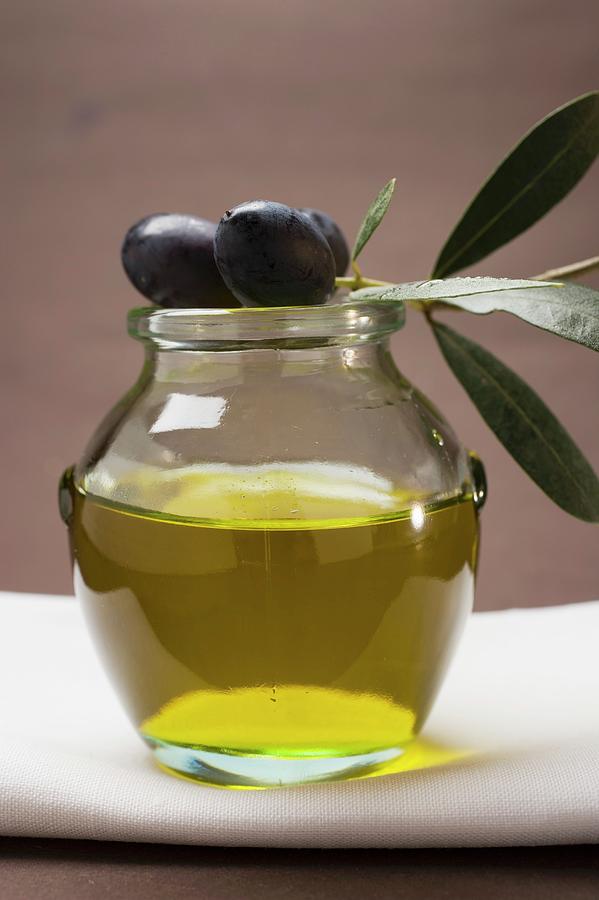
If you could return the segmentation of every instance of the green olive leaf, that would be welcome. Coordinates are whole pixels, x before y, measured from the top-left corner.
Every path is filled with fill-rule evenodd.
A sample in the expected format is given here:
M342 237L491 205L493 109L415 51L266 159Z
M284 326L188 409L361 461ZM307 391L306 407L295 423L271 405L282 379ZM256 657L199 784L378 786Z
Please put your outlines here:
M363 288L352 292L349 297L353 300L370 300L374 299L391 300L400 300L404 302L413 302L433 300L444 301L456 298L467 297L519 290L529 290L536 292L543 288L551 290L562 287L561 283L544 282L533 279L517 279L486 277L459 277L448 279L435 279L424 281L394 284Z
M360 227L354 246L352 253L352 260L355 261L374 232L378 227L389 207L396 183L396 179L394 177L384 186L372 203L369 208Z
M449 297L441 300L441 304L464 310L476 314L486 314L497 311L510 313L535 326L599 352L599 291L583 286L570 284L543 286L538 291L520 290L512 290L457 297Z
M561 424L536 393L515 373L484 348L437 321L431 321L434 333L445 359L489 426L516 461L548 496L561 508L580 519L591 522L599 522L599 480L588 462Z
M366 288L351 293L351 300L381 300L430 303L431 307L452 307L476 314L488 314L492 312L508 312L533 325L599 352L599 291L576 284L482 277L464 277Z
M479 261L530 227L568 194L585 173L599 152L599 92L592 91L559 108L535 125L504 160L483 186L464 213L442 249L433 270L432 278L445 277Z

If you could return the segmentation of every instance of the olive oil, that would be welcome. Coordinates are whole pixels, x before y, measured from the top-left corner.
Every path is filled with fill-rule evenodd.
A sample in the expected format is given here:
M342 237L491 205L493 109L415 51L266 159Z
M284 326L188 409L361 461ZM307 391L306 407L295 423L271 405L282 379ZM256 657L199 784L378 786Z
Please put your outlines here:
M326 478L310 491L302 473L270 468L267 485L256 491L256 475L208 470L156 485L155 512L139 508L141 474L128 480L129 503L101 500L71 484L73 506L70 528L75 554L75 585L102 658L130 715L141 734L165 765L203 780L241 785L330 777L342 760L355 759L357 768L398 756L418 731L431 706L472 601L477 542L477 519L471 496L450 499L432 506L394 498L393 509L383 509L374 496L354 496ZM245 760L234 776L222 776L228 761ZM286 774L294 761L304 761L301 778ZM265 762L261 775L251 775L251 761ZM279 779L276 761L288 767Z

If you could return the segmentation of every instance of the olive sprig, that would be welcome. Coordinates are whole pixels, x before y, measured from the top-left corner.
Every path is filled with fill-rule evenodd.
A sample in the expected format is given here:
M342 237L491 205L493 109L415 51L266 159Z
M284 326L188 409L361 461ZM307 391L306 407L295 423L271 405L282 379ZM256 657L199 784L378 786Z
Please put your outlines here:
M568 281L599 266L597 257L545 272L536 278L455 277L455 273L473 265L530 227L574 187L599 153L599 92L591 92L566 104L535 125L498 167L473 199L442 248L428 281L394 283L364 276L357 260L388 210L397 183L392 178L377 195L365 215L351 252L339 227L325 212L260 199L242 203L226 211L218 223L183 214L158 214L144 218L129 229L122 248L123 265L134 286L151 301L165 307L208 308L311 306L327 303L338 287L348 291L350 302L374 300L407 305L423 313L445 359L495 434L531 478L564 510L585 521L599 521L599 479L570 436L532 388L490 352L435 318L444 309L480 314L507 312L565 339L599 351L599 292ZM353 275L345 276L350 260Z
M599 153L599 92L590 92L559 108L535 125L506 157L472 200L441 250L429 280L395 284L363 276L355 258L383 220L393 193L394 181L389 182L375 198L360 227L352 258L353 277L337 277L336 286L350 290L349 300L381 300L405 304L423 313L446 361L492 430L515 460L556 504L580 520L599 522L599 478L563 426L531 387L488 350L436 319L437 311L451 310L482 314L505 311L528 323L593 350L599 350L599 292L569 281L599 268L599 256L549 270L533 278L448 277L489 255L538 221L576 185Z

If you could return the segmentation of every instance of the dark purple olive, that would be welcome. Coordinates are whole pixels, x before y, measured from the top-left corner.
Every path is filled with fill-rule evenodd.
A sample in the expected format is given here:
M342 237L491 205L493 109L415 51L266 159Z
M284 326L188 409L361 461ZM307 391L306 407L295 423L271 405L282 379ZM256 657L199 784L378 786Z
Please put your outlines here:
M121 251L123 265L132 284L147 298L160 306L178 308L223 308L238 307L239 303L227 288L219 272L214 259L214 238L217 224L190 215L162 213L149 216L134 224L126 234Z
M318 227L305 215L297 210L276 202L257 200L241 204L226 212L218 226L215 239L215 260L225 283L243 305L267 307L323 304L334 291L335 263L329 244Z
M312 222L320 229L327 241L334 256L337 276L343 276L347 270L350 260L350 253L348 245L344 235L337 223L326 213L319 210L308 208L301 208L300 212L309 217Z

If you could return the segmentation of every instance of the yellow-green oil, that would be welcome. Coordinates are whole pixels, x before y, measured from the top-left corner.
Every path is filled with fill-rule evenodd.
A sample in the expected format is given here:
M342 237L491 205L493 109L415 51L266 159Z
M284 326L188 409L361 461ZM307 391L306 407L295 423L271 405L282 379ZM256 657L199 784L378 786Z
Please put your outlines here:
M146 513L136 506L104 501L72 487L73 509L70 521L77 591L104 663L133 721L147 740L229 754L292 758L348 757L408 745L426 717L471 604L477 545L477 516L470 496L430 506L411 503L388 513L336 496L334 519L323 516L332 503L318 491L313 498L272 485L268 498L269 518L264 518L265 494L250 495L228 473L226 487L210 472L183 480L160 497L161 513Z

